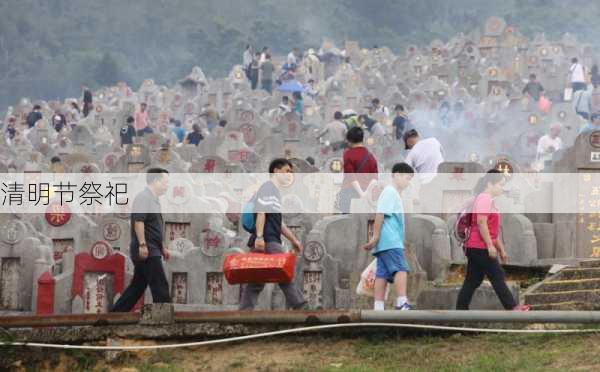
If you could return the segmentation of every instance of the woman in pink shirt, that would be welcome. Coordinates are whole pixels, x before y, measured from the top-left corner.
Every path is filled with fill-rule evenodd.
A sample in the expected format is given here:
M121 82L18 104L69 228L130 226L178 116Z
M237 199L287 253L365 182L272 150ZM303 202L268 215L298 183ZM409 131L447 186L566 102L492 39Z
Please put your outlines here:
M487 276L491 283L504 308L508 310L518 310L525 311L529 309L526 305L518 306L506 283L504 272L500 264L499 259L503 263L507 263L507 254L499 234L501 223L501 216L494 204L493 200L503 194L506 181L504 174L495 169L490 171L479 180L474 190L476 197L473 204L471 227L469 237L465 243L465 250L468 261L467 266L467 273L462 287L458 295L456 310L468 310L473 294Z

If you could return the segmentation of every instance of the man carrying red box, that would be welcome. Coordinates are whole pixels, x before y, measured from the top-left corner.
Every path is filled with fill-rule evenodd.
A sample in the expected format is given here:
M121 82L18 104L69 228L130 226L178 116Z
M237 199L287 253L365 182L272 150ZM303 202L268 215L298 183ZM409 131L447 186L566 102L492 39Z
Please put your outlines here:
M251 234L248 243L252 253L259 253L274 254L283 253L281 237L282 233L292 244L294 249L298 254L303 248L301 243L288 228L284 225L282 221L280 188L291 184L292 164L286 159L280 158L272 161L269 167L270 180L264 183L257 192L255 199L256 224L255 233ZM303 309L307 306L302 294L293 282L289 283L278 283L285 296L288 307L297 310ZM265 285L252 283L243 286L240 306L240 310L253 310L256 305L257 299Z

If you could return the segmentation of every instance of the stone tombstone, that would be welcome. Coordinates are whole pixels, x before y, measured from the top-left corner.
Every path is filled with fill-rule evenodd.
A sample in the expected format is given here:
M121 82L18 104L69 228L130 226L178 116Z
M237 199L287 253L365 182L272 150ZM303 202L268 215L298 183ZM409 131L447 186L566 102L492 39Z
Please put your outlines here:
M109 243L113 252L121 252L126 255L129 255L129 247L131 236L131 227L127 220L115 217L108 215L110 216L104 216L100 222L101 235L100 239Z
M150 151L152 153L159 151L161 147L164 143L164 137L160 134L156 133L152 133L150 134L146 134L143 138L143 142L147 147Z
M260 155L264 157L263 163L267 163L274 158L279 157L284 157L284 138L280 135L273 134L273 135L266 137L259 143L255 147L255 152Z
M187 169L189 165L185 163L177 152L172 150L172 147L165 145L160 148L161 149L154 154L152 164L165 169L172 173L184 173Z
M436 206L440 206L443 213L434 215L441 218L446 221L452 216L459 212L461 207L472 197L472 190L475 185L471 183L465 175L469 173L484 173L483 167L478 163L444 162L438 168L439 176L435 178L429 183L421 186L419 201L421 210L428 214L433 210L437 210ZM441 194L437 193L441 190Z
M579 259L594 258L600 257L600 207L600 190L599 186L600 160L600 130L581 134L577 137L574 146L562 152L562 157L554 162L553 173L577 173L577 186L578 214L556 214L554 223L568 223L575 231L575 244L574 251L570 252L572 257ZM565 195L563 189L572 189L572 184L564 185L557 184L553 188L553 205L573 205L568 201L573 195ZM565 180L563 176L561 182L573 182ZM555 240L563 240L560 236ZM569 252L561 252L564 254Z
M52 262L46 262L42 248L38 239L27 236L27 229L24 223L13 218L0 228L0 311L31 311L33 304L33 286L41 272L36 273L36 263L39 259L49 267Z
M193 161L191 166L189 170L190 173L224 173L226 166L226 161L222 158L218 156L204 156L199 159Z
M103 171L108 173L113 171L117 165L119 158L124 154L120 153L114 152L109 152L104 155L101 162Z
M59 274L71 267L72 262L68 262L68 258L75 254L79 253L82 247L89 245L92 238L91 234L96 230L97 226L89 217L79 214L73 214L68 205L61 206L51 201L48 206L42 220L41 226L38 226L41 232L52 241L52 248L54 260L54 273ZM67 261L63 260L66 256Z
M187 252L192 250L195 248L193 243L189 240L184 238L178 238L172 241L171 241L169 245L169 249L171 252L175 252L182 256L186 256Z
M107 313L113 304L123 292L125 284L126 258L122 254L113 252L108 242L100 240L92 244L89 252L84 251L77 254L74 259L73 283L71 288L72 308L72 313Z
M301 123L298 116L294 113L287 113L282 117L281 122L281 128L284 134L284 138L291 139L297 139L300 135L301 129Z
M301 257L301 264L297 266L297 270L295 280L296 285L302 290L304 298L307 302L309 309L313 310L328 309L348 309L350 304L350 293L349 281L345 280L340 283L338 268L339 268L339 262L332 258L327 252L324 245L319 240L312 240L307 242Z
M205 310L215 310L236 309L239 302L239 286L231 286L227 282L222 271L225 249L216 254L206 255L203 249L189 248L190 242L177 241L183 253L176 252L166 267L167 275L171 283L171 293L172 301L176 304L184 304Z
M127 148L125 156L120 159L124 159L124 164L120 166L118 172L121 173L134 173L142 171L145 168L151 164L150 152L147 146L139 144L133 144Z
M346 56L350 57L351 62L356 64L360 64L362 59L362 55L360 46L358 41L354 41L348 40L345 42L345 46Z
M225 136L222 142L217 151L217 155L218 155L225 159L229 162L240 162L240 151L247 150L247 146L244 142L244 137L242 133L238 131L228 131Z
M191 221L189 216L182 216L170 214L165 216L165 246L169 246L173 241L180 239L191 239Z

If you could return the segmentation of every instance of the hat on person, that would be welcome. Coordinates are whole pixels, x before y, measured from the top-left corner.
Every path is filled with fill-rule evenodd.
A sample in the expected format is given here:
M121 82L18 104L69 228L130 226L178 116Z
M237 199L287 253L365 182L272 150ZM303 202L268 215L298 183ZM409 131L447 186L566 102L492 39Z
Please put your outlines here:
M416 129L412 129L404 133L403 138L405 145L405 150L409 150L411 148L409 148L407 143L408 139L419 136L419 135Z

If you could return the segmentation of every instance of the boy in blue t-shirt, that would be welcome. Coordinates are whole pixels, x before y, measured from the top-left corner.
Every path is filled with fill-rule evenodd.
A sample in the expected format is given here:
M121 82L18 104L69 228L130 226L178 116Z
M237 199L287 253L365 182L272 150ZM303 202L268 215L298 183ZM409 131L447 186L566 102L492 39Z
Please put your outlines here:
M378 200L377 211L374 223L374 231L373 236L369 242L362 247L369 251L375 249L373 254L377 259L377 264L374 294L374 310L384 310L384 300L387 283L394 283L397 296L395 307L398 310L411 310L412 308L408 302L406 294L407 274L410 270L406 261L404 250L405 227L402 202L400 194L409 184L414 175L414 170L407 163L398 163L393 166L392 173L392 183L383 190Z

